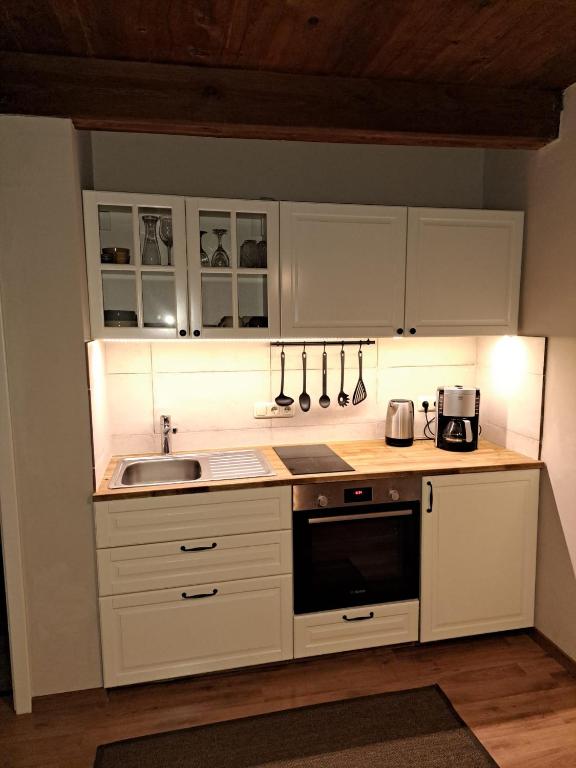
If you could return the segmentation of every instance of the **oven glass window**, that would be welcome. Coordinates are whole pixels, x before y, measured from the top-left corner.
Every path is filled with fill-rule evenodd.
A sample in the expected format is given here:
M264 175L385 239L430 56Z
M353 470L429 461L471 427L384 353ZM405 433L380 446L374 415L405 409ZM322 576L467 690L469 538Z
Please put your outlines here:
M322 516L315 513L295 513L295 612L301 613L418 598L419 591L419 515L417 509L399 511L398 516L372 516L365 507L356 517L347 509L340 517L332 511Z

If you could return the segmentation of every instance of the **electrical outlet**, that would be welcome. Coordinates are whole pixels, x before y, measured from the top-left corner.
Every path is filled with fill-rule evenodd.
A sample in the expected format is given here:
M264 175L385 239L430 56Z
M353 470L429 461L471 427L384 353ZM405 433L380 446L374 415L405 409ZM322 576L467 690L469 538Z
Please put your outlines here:
M294 405L284 406L279 406L273 401L271 402L258 402L254 404L254 418L259 419L286 418L294 417L295 413Z
M417 411L424 412L424 409L422 403L427 400L429 404L428 412L432 412L436 411L436 406L435 395L422 395L417 397Z

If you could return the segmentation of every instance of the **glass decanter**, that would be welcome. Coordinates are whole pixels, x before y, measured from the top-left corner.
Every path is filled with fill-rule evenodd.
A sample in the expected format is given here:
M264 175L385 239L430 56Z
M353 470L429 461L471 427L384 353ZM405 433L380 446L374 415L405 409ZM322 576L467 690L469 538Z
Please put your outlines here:
M212 256L211 267L230 267L230 258L226 251L222 245L222 237L227 233L228 229L212 229L213 233L218 237L218 244Z
M142 249L141 260L142 264L148 266L156 266L161 264L161 258L159 245L157 237L156 226L160 217L153 215L143 215L142 220L145 226L144 241Z

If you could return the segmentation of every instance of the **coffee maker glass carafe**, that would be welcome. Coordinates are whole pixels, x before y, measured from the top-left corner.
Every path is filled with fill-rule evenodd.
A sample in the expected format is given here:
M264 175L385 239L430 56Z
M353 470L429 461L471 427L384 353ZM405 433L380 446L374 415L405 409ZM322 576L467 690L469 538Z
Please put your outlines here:
M449 443L471 443L473 439L472 427L469 419L454 418L448 421L443 431L442 436L444 440Z

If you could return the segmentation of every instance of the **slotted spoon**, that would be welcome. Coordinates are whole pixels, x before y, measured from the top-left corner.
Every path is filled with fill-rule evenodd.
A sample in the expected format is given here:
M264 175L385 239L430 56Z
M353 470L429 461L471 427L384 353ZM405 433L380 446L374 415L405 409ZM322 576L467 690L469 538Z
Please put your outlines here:
M352 401L353 405L357 405L364 401L367 397L367 393L365 385L363 381L362 374L362 354L363 356L361 345L360 345L358 353L358 358L359 376L357 384L354 392Z
M339 406L344 407L348 405L350 397L344 391L345 360L345 355L343 347L340 352L341 374L341 388L339 393L337 399Z

